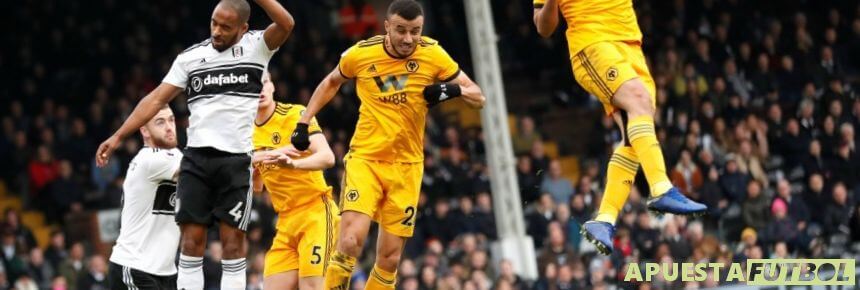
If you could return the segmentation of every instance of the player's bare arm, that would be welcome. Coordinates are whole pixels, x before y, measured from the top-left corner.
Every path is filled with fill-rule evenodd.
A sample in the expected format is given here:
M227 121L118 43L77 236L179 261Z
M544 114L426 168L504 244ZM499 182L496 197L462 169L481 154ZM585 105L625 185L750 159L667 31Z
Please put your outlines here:
M308 124L312 119L334 96L340 88L348 79L341 74L339 67L337 67L325 77L317 87L313 93L304 113L301 117L291 138L291 142L295 148L303 151L308 149L311 143L308 134Z
M535 7L534 12L534 17L533 19L538 32L542 37L547 38L551 36L558 26L559 18L558 0L546 0L542 7Z
M265 12L274 23L268 26L264 33L264 39L268 48L273 50L281 46L287 39L290 35L294 27L295 23L293 16L276 0L254 0L258 5L262 7Z
M261 193L263 191L264 185L260 172L255 168L253 171L252 176L252 180L253 192L257 194Z
M136 131L145 124L163 108L167 104L183 91L183 89L167 83L162 83L141 100L130 115L116 132L99 146L96 153L96 165L100 167L105 166L114 150L118 148L123 138Z
M475 109L481 109L484 105L486 98L483 94L481 89L466 73L461 71L459 75L451 82L459 85L461 90L462 97L466 104Z

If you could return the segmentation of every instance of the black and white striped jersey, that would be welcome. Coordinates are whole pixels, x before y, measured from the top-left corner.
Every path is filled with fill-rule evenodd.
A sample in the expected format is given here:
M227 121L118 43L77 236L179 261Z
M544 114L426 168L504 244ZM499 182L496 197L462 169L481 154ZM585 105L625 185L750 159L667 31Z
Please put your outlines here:
M212 147L221 151L233 153L246 153L252 151L252 142L253 122L259 102L259 98L262 87L262 76L272 56L277 50L270 50L265 42L262 29L245 33L239 42L229 48L219 52L211 45L211 40L207 40L190 47L177 56L163 82L185 89L190 113L190 124L188 130L188 147Z
M111 262L152 274L164 276L177 273L174 261L180 238L180 230L175 221L175 213L177 185L174 179L183 155L179 149L164 149L145 147L138 152L129 165L123 185L123 197L121 213L120 232L110 258Z

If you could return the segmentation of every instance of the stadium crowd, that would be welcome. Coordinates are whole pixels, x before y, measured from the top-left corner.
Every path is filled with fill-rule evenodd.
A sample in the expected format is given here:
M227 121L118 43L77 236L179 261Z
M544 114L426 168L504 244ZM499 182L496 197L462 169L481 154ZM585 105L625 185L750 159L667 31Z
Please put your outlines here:
M548 157L542 144L567 138L541 130L541 116L520 112L513 142L517 158L517 172L529 230L538 254L539 279L530 281L518 277L511 262L492 258L489 245L497 238L480 128L460 128L434 111L428 121L424 180L415 236L409 243L398 272L400 289L694 289L718 285L714 278L699 283L623 283L627 262L735 262L753 258L836 257L860 259L860 133L860 100L854 88L860 80L860 36L860 5L851 1L635 1L646 52L657 86L658 132L673 183L686 194L709 205L709 214L700 218L652 215L644 210L643 187L633 191L618 223L614 254L601 257L579 234L579 225L591 218L601 199L605 159L620 136L610 118L596 118L587 151L575 152L583 162L579 180L567 180L558 161ZM0 110L3 116L0 140L0 174L9 191L23 200L25 209L41 211L56 228L46 248L38 248L32 231L21 223L21 211L6 210L0 230L0 289L106 289L106 258L93 251L93 238L61 227L74 215L120 207L125 168L142 143L131 137L105 169L93 166L93 151L129 114L139 98L155 87L177 53L206 37L210 3L99 0L92 3L29 0L17 2L6 20L16 24L16 33L1 34L4 52L0 55ZM335 65L340 52L355 41L382 31L377 11L362 0L285 2L297 21L297 28L269 65L280 101L306 103L317 82ZM546 95L573 94L573 107L596 108L595 101L576 89L565 61L568 57L563 32L550 39L539 39L531 22L531 1L522 0L492 0L505 76ZM458 1L424 1L428 14L426 34L439 40L468 72L472 72L463 10ZM342 163L357 116L358 99L347 85L318 116L339 163L325 175L337 192ZM266 194L255 197L254 220L249 230L249 289L260 289L264 253L274 235L274 213ZM204 266L208 289L218 288L220 251L217 235L211 235ZM187 125L188 112L182 97L173 103L179 128ZM353 288L361 288L370 265L365 259L353 278ZM250 26L262 28L261 17L253 17ZM374 256L370 242L364 257Z

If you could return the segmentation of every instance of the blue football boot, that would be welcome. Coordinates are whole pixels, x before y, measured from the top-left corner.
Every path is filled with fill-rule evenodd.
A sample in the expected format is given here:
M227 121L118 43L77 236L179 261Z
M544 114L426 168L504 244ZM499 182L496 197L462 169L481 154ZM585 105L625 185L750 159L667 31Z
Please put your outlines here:
M672 187L671 189L661 196L654 198L649 198L647 202L647 208L651 211L658 215L669 213L680 215L693 216L701 216L706 212L707 208L705 205L691 200L685 196L676 188Z
M615 232L615 228L612 224L600 221L587 221L581 228L580 232L584 236L586 240L595 245L599 253L606 255L609 255L613 250L613 237Z

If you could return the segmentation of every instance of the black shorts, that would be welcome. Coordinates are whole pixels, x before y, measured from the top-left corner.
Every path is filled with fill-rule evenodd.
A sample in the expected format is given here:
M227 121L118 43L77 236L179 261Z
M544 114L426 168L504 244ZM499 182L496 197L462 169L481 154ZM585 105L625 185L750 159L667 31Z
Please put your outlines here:
M154 275L144 272L111 262L109 266L109 281L110 289L115 290L133 290L137 289L144 290L150 290L177 289L176 283L177 275L165 276L160 276Z
M243 231L247 229L250 218L250 212L252 200L251 175L252 175L251 158L250 154L239 154L229 153L206 147L207 148L186 148L181 163L177 187L176 220L179 224L194 223L208 226L217 221L228 224Z

